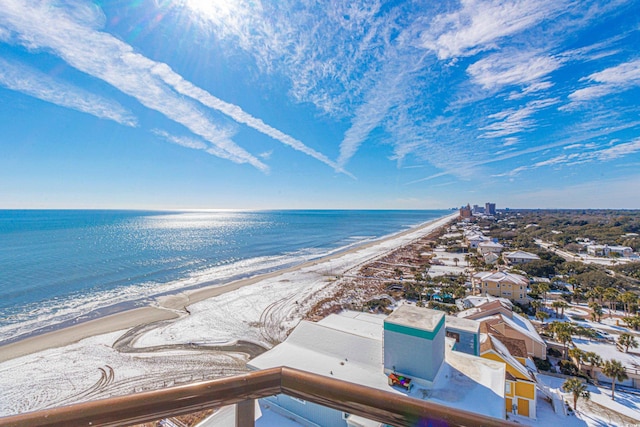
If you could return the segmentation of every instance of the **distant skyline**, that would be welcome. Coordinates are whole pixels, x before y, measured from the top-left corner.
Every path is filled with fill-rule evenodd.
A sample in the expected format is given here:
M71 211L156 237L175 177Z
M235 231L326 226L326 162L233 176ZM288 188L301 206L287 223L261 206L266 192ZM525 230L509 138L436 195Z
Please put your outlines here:
M231 209L437 209L495 202L498 208L640 208L640 1L579 1L546 0L484 1L356 1L162 0L104 1L0 0L0 208Z

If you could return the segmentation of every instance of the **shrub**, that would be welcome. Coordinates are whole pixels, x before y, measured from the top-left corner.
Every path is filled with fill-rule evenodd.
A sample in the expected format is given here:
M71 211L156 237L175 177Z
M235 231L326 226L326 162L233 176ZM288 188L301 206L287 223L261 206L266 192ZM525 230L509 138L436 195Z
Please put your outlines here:
M550 347L547 351L547 355L555 357L560 357L562 356L562 352L554 348Z
M534 357L533 359L535 364L538 369L538 370L545 371L550 371L551 367L551 365L549 361Z
M577 376L578 372L577 367L571 361L567 360L561 360L559 363L560 372L565 375Z

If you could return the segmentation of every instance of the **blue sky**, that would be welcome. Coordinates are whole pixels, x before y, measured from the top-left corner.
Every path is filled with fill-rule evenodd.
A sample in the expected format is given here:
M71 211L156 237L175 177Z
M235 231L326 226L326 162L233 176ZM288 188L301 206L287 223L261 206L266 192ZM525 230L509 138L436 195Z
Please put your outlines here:
M85 1L0 0L0 208L443 208L494 201L499 208L640 208L640 1L395 1L329 1L189 0Z

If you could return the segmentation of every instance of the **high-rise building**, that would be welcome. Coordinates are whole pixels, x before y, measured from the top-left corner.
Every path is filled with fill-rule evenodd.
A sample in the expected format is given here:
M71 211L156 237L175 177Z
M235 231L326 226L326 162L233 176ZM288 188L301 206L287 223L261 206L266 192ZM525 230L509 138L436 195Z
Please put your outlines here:
M461 220L462 219L470 219L472 216L471 208L469 204L465 207L463 206L459 211Z
M495 203L487 202L485 205L485 214L490 215L494 215L496 214L496 210L495 209L496 207Z

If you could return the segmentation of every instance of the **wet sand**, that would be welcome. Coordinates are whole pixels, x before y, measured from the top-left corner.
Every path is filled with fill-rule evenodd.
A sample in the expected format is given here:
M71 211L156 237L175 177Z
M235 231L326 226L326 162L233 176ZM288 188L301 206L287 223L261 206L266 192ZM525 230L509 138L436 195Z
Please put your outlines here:
M373 241L347 250L291 267L231 282L227 284L208 286L204 284L202 288L160 297L156 299L158 307L144 307L121 312L60 329L40 335L30 337L0 347L0 363L18 357L49 349L68 345L89 337L121 330L125 330L138 326L155 322L174 319L187 314L187 307L192 304L210 298L290 272L316 265L331 260L346 256L360 250L422 230L426 233L454 219L458 214L449 216L431 221L380 240Z

